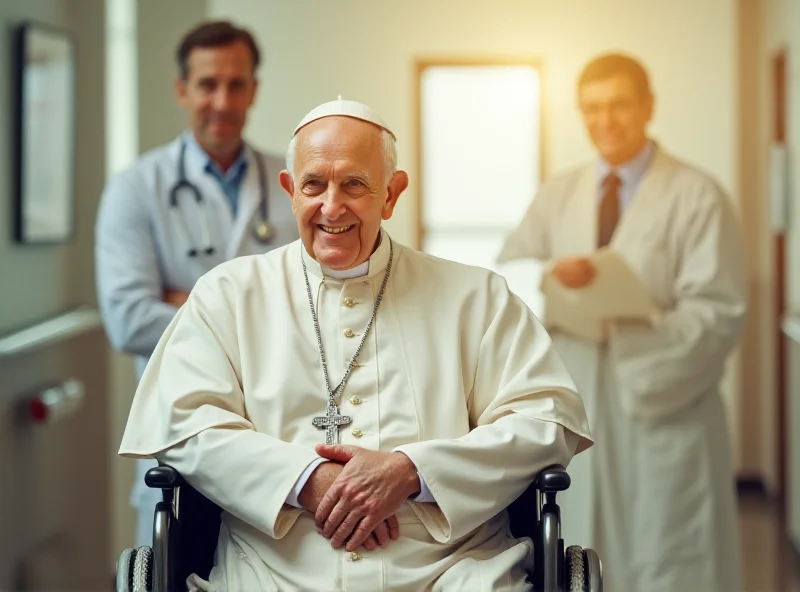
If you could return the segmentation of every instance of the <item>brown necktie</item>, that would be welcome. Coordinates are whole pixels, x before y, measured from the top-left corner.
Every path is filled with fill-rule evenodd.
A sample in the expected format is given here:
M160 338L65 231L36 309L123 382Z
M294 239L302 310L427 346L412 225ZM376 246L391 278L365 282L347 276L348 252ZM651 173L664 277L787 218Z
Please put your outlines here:
M598 248L606 246L610 241L618 223L620 206L619 201L619 194L618 190L621 183L619 178L613 171L605 179L603 183L603 194L599 209L598 226Z

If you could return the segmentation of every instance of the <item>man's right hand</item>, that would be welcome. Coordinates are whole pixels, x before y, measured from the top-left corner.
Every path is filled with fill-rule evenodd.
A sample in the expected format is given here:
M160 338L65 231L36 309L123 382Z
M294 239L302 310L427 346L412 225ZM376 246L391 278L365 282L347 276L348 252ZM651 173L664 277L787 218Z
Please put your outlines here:
M344 468L344 465L334 462L324 462L317 467L309 477L299 495L298 500L302 506L313 514L316 513L317 508L330 487ZM364 541L363 546L370 551L379 546L384 546L391 540L396 540L399 535L399 525L396 516L391 516L376 527L371 536Z
M559 260L555 264L552 269L553 273L562 284L569 288L575 289L582 288L589 285L593 280L596 274L594 266L587 257L573 257Z

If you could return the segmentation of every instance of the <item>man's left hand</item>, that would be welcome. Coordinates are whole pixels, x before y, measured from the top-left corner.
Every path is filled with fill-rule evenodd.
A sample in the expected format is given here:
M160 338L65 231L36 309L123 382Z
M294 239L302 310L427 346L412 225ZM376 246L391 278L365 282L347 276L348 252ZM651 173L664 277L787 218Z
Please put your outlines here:
M561 283L567 287L573 289L578 289L583 288L591 284L596 275L596 270L590 259L586 257L569 257L557 261L552 268L552 272Z
M164 292L163 301L176 307L177 308L181 308L186 302L189 296L189 292L168 290Z
M415 466L407 456L399 452L391 453L372 451L353 446L337 445L318 445L315 450L320 456L339 463L346 463L344 468L329 489L317 508L314 521L322 535L330 539L333 548L340 548L346 541L346 550L352 551L360 547L374 529L383 521L395 514L407 499L421 490Z

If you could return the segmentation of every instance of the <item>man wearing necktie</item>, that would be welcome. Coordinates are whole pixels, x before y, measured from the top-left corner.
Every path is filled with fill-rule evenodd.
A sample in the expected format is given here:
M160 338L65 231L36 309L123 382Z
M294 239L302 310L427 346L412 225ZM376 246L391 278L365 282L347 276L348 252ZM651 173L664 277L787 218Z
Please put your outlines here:
M564 497L564 538L597 549L604 562L604 579L609 589L635 592L700 590L722 592L740 589L740 555L731 448L720 388L726 360L739 339L746 307L742 234L731 202L713 178L668 154L646 134L655 104L645 69L629 56L614 54L598 58L585 67L578 84L579 107L589 136L600 159L547 180L518 227L510 234L498 261L531 258L546 262L564 285L577 291L590 284L597 273L588 256L599 249L612 249L622 257L641 280L662 313L649 323L608 321L603 343L588 342L550 325L543 318L583 397L596 443L593 449L575 459L569 468L574 485Z

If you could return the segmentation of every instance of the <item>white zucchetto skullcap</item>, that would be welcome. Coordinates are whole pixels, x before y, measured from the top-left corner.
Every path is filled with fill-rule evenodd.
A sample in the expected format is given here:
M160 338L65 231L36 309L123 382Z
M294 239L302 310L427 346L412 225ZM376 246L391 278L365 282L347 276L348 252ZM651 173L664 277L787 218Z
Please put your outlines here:
M394 133L388 127L381 117L372 109L366 105L356 101L344 100L340 94L337 100L331 101L318 106L307 114L293 132L293 137L297 134L301 128L314 121L325 117L336 116L344 116L359 119L373 124L387 131L396 140Z

